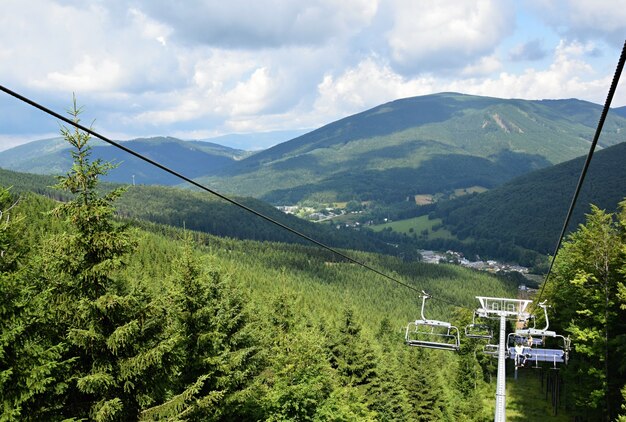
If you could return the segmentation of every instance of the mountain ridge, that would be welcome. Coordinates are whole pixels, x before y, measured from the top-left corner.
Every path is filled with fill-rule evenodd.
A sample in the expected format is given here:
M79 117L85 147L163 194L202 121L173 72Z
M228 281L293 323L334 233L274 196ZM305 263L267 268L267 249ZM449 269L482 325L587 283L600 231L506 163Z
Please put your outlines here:
M514 166L532 170L568 160L585 153L593 136L602 106L579 100L511 100L452 93L441 93L392 101L331 123L299 137L255 154L224 168L216 175L199 178L227 192L262 197L276 203L306 200L317 193L324 192L337 200L371 200L366 191L356 186L338 189L329 185L349 173L356 179L377 178L389 179L384 172L391 173L391 179L401 180L406 173L413 173L430 160L433 168L442 155L479 157L497 164L498 157L505 152L518 159ZM599 148L614 145L623 139L622 132L626 125L626 119L613 112L608 118ZM516 176L505 170L488 182L492 187ZM462 187L464 175L462 170L444 189ZM417 186L410 194L438 193ZM441 175L430 172L427 176L434 179ZM405 191L394 198L406 196Z
M500 99L447 92L395 100L341 119L268 149L252 153L200 141L184 141L171 137L145 138L127 141L141 153L224 193L261 198L276 204L296 203L309 200L330 202L351 200L397 202L418 194L436 194L477 185L490 189L524 173L559 163L586 153L601 111L601 105L574 99L548 100ZM120 167L112 171L108 181L172 185L180 182L118 151L95 143L93 156L121 163ZM69 169L69 160L58 151L23 154L21 162L15 148L0 153L0 166L19 171L45 173L62 173ZM626 118L621 108L607 117L599 149L623 141Z
M250 153L208 142L190 142L171 137L152 137L120 141L119 143L164 165L192 177L197 177L223 167ZM50 138L29 143L0 152L0 167L11 170L41 174L65 174L71 168L71 156L65 151L70 148L69 144L63 142L62 138ZM91 158L109 161L120 165L109 173L105 180L110 182L173 185L180 183L178 179L147 163L98 139L92 139Z

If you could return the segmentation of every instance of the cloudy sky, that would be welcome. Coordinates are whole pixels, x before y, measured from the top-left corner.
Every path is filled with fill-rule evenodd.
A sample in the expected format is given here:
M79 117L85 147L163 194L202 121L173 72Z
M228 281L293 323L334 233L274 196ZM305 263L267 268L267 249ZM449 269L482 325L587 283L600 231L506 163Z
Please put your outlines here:
M0 84L61 112L69 107L73 92L85 109L83 119L103 134L118 139L160 135L199 139L234 133L247 133L314 128L394 99L446 91L510 98L577 98L603 104L626 35L626 0L182 0L0 0ZM0 92L0 150L28 141L58 134L58 122ZM613 106L626 106L626 89L620 85Z

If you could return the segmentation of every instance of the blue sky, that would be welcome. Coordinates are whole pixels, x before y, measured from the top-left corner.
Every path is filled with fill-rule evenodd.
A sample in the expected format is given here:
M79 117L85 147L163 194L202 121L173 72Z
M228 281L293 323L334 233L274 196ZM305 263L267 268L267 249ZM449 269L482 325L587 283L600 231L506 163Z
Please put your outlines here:
M626 35L626 0L469 0L190 0L179 2L164 0L3 0L0 18L0 83L60 112L70 105L73 92L85 109L83 120L113 139L166 135L193 140L229 134L310 129L398 98L449 91L506 98L574 98L603 103ZM0 150L59 133L57 122L3 94L0 98ZM626 106L626 91L620 85L613 106Z

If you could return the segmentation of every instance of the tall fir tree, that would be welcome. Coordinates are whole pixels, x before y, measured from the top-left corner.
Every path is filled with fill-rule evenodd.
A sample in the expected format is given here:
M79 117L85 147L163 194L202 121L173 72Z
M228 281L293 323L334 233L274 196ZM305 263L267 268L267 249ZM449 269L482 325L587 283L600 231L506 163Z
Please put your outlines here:
M559 311L551 321L555 329L562 330L571 335L574 352L569 364L563 371L568 386L569 396L581 415L595 419L613 420L617 414L621 400L620 389L624 382L623 350L626 327L624 320L626 313L621 303L619 293L624 281L624 264L623 235L614 215L592 206L591 213L587 215L586 223L569 236L559 253L551 283L546 288L548 301Z
M251 330L250 318L245 305L246 300L235 282L217 270L201 265L193 251L191 238L187 235L181 256L175 264L175 273L172 279L170 295L174 306L176 318L174 322L180 337L177 347L179 370L173 381L168 400L143 411L141 419L228 420L247 419L246 412L252 412L247 403L246 390L258 370L258 347Z
M172 367L170 363L176 341L165 333L167 325L166 305L148 295L142 286L134 285L119 274L124 265L123 258L134 250L135 244L130 229L114 221L114 202L125 190L118 188L102 194L99 189L99 178L112 168L112 164L90 159L89 135L77 129L61 128L62 135L72 147L73 166L68 174L59 178L58 188L72 194L72 199L57 206L51 214L66 221L70 230L59 235L54 235L45 243L39 276L42 295L49 303L46 335L51 343L64 348L63 359L72 363L63 379L57 381L53 388L63 391L57 417L87 418L99 421L136 419L141 409L157 401L165 392L164 386ZM81 110L74 99L73 108L68 112L77 124Z

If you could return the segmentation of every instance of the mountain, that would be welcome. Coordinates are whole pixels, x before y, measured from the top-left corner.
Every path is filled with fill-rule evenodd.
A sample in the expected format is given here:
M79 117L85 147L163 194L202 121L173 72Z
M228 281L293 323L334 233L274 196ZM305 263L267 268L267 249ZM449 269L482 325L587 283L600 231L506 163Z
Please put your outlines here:
M156 137L152 138L140 138L119 143L158 162L190 177L196 177L212 173L249 154L245 151L238 150L207 142L186 142L172 137ZM0 152L0 167L17 171L44 174L59 174L67 172L71 166L71 156L68 152L69 146L60 137L32 142ZM147 163L102 141L94 140L92 147L92 157L119 164L118 168L112 170L105 180L112 182L146 184L155 184L170 185L180 183L178 179Z
M444 227L467 243L482 243L490 246L493 256L506 254L510 252L504 245L514 245L545 254L553 253L568 210L586 157L580 157L569 161L519 177L490 191L436 204L431 217L442 218ZM572 230L584 221L584 215L590 212L590 203L610 212L616 211L618 203L626 198L626 142L595 152L591 162L568 229Z
M624 107L615 108L610 111L622 117L626 117L626 106L622 106Z
M139 186L131 186L118 201L118 213L122 216L177 227L184 227L188 229L230 238L291 243L310 244L301 238L237 207L207 193L162 186ZM282 212L259 199L234 197L237 201L269 217L325 244L337 247L377 252L409 258L415 256L414 247L409 251L407 245L390 244L371 231L356 231L349 229L337 229L334 225L313 223ZM57 199L68 200L68 195L50 187L57 183L53 176L22 173L0 169L0 186L11 187L11 191L16 195L33 192Z
M210 142L233 147L248 151L256 151L265 149L300 136L310 130L283 130L281 131L274 131L253 133L237 134L229 134L211 138L201 139L202 142Z
M472 96L453 93L442 93L397 100L345 118L236 162L222 170L219 175L199 179L225 191L260 197L275 203L291 203L307 199L324 197L329 200L376 199L386 202L403 200L412 195L438 192L477 185L492 188L516 176L579 156L586 153L601 111L600 105L574 99L533 101ZM608 117L600 147L610 146L624 139L621 131L626 127L626 118L613 113Z
M417 194L445 194L457 189L494 188L518 176L586 154L602 109L599 105L574 99L534 101L471 96L451 92L397 100L337 121L268 149L254 153L233 149L212 142L188 141L167 137L131 140L123 144L169 167L225 193L259 198L275 204L287 204L310 200L318 203L357 200L389 205L407 201ZM0 152L0 167L26 172L45 173L61 173L68 170L70 158L56 139L28 144ZM108 145L94 143L93 156L121 164L107 176L109 182L174 185L178 180ZM624 139L622 131L626 126L625 110L617 109L607 118L599 149L615 144Z

